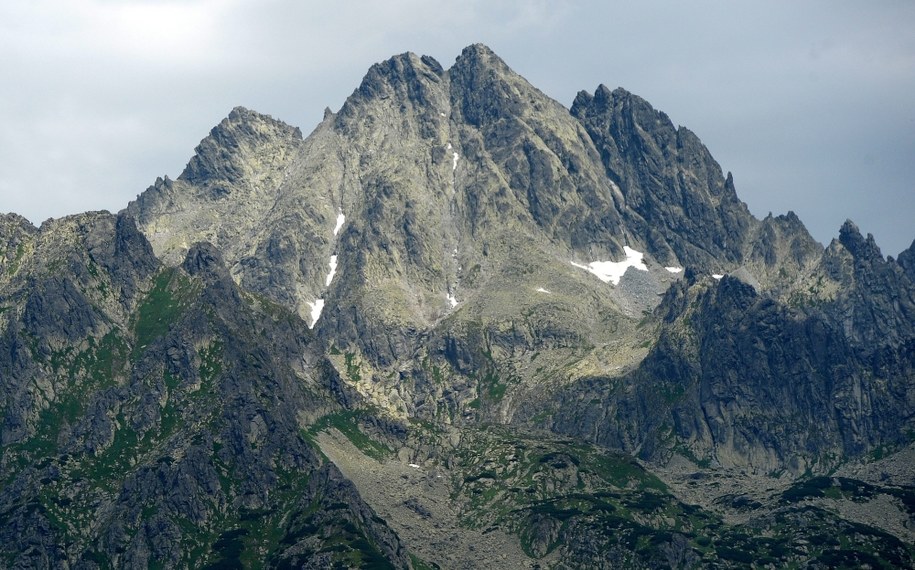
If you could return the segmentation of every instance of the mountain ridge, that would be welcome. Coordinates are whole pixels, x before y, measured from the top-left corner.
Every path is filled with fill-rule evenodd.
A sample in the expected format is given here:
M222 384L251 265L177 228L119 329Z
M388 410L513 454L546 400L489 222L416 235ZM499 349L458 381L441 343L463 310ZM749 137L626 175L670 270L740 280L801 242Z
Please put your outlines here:
M580 92L569 109L545 96L481 43L465 48L450 68L409 51L374 65L337 113L328 112L312 134L238 106L205 137L178 179L160 178L119 214L85 213L34 226L16 215L0 216L0 442L0 556L9 567L413 567L671 567L773 565L910 565L915 559L915 474L909 461L915 429L915 244L892 260L849 220L825 249L793 213L756 219L739 198L734 185L696 135L625 89Z

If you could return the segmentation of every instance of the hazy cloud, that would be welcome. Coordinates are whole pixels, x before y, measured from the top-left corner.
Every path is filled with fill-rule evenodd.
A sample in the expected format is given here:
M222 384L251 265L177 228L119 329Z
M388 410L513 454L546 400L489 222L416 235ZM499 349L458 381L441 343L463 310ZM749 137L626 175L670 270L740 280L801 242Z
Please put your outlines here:
M408 0L320 3L285 0L36 0L0 4L0 187L0 210L21 212L34 222L88 209L118 210L161 174L178 175L200 139L235 105L244 105L309 130L319 121L325 105L337 110L371 64L403 51L433 55L447 68L465 45L482 40L540 89L568 106L578 89L592 90L600 83L632 90L699 135L725 169L733 171L739 193L757 216L795 209L819 240L828 242L848 216L876 237L886 253L896 254L915 238L915 78L915 4L908 2L728 2L718 1L614 3L557 1L449 2Z

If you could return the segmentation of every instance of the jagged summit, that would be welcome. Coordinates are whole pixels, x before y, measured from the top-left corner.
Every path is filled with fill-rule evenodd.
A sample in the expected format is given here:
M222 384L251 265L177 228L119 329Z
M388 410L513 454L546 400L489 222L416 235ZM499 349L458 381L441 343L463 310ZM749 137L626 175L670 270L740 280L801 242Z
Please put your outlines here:
M644 236L652 254L665 261L710 268L723 259L739 264L743 262L749 236L757 222L737 196L732 177L723 175L721 168L695 134L683 127L676 128L665 113L657 111L645 100L622 89L611 91L601 84L592 95L580 92L570 111L585 126L599 153L608 177L619 187L626 206L624 214L631 229Z
M543 94L484 45L469 45L448 69L432 58L405 52L372 66L338 113L328 112L312 134L238 106L203 139L178 179L160 178L120 214L86 213L34 226L16 215L0 216L0 558L12 568L281 567L603 567L614 560L628 567L836 566L911 567L915 560L912 526L915 339L915 244L893 261L848 221L826 249L814 240L794 213L755 219L739 199L733 175L724 172L695 134L625 89L581 91L569 109Z
M882 254L872 234L868 233L865 238L856 224L852 220L847 219L840 228L838 241L855 257L868 258L877 258L882 259Z
M423 83L420 79L439 81L443 72L441 65L435 60L428 56L418 56L410 51L390 58L382 62L374 64L366 74L358 88L345 104L341 113L345 113L358 100L378 98L386 99L392 97L410 100L423 101L427 98L422 89Z
M482 277L501 273L513 236L524 236L533 257L564 258L579 264L621 262L628 247L648 255L654 267L693 267L712 274L756 262L750 243L761 228L737 197L731 176L726 176L696 136L633 94L600 85L593 95L580 93L570 111L535 88L482 43L466 47L447 71L433 58L404 52L372 66L343 107L304 141L296 128L238 107L203 140L179 180L159 182L128 208L146 230L157 252L171 263L179 263L190 244L204 239L221 248L235 278L304 315L324 314L324 321L336 322L338 308L315 314L314 307L335 290L333 281L327 283L329 258L339 259L342 280L360 274L367 290L361 298L387 299L386 318L404 319L423 330L444 314L430 298L449 304L481 294L482 281L462 273L479 266ZM615 302L628 311L647 302L646 290L625 294ZM344 213L350 234L330 235L334 219ZM648 288L662 288L669 277L657 272ZM787 224L781 230L805 233L804 227ZM314 237L302 239L303 227Z
M915 282L915 239L913 243L905 250L898 255L897 262L907 273L912 281Z
M260 162L256 164L249 164L262 158L271 150L294 144L302 139L302 133L298 127L292 127L267 115L260 114L242 107L236 107L210 133L195 149L195 154L179 177L180 180L193 184L207 183L213 185L223 182L231 183L253 173L254 169L261 166Z

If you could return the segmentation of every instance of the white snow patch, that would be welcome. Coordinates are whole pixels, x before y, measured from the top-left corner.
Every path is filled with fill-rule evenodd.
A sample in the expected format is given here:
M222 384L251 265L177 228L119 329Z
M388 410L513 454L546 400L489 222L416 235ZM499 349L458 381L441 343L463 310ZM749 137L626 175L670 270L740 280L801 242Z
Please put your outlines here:
M454 152L453 155L453 173L456 169L457 165L459 158L459 157L458 153Z
M644 254L633 249L628 246L624 246L624 251L627 258L623 261L618 262L608 261L597 261L584 265L571 261L572 265L587 270L595 275L604 282L611 282L616 286L629 267L633 267L638 270L645 271L649 271L643 260Z
M444 117L447 115L444 112L440 112L440 116Z
M307 303L311 308L311 323L309 324L309 328L313 328L319 319L323 310L325 304L324 299L319 298L312 302Z
M448 143L447 145L447 149L450 150L452 149L452 147L451 143Z
M535 290L538 292L547 294L551 294L551 291L541 287L540 287Z
M335 227L333 231L333 235L336 236L344 224L345 222L345 216L341 210L336 219L336 223Z
M458 302L453 293L449 292L447 297L451 308L455 308L458 304Z
M723 278L723 275L721 274L713 274L712 277L717 280L719 280Z
M329 263L330 271L326 278L325 286L329 287L336 273L337 265L337 260L338 256L333 254L330 258Z
M666 270L671 273L679 273L683 271L683 267L676 267L670 266L672 267L665 267Z
M413 463L408 463L409 467L411 467L415 469L421 469L421 466L417 464Z

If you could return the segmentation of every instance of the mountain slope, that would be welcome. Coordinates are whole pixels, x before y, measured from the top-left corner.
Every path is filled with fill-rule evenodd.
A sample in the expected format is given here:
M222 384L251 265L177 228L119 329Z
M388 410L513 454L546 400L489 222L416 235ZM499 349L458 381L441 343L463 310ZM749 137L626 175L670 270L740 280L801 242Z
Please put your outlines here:
M159 179L117 216L93 212L33 227L15 214L0 218L0 387L3 455L0 461L0 553L10 567L86 567L485 567L911 566L915 557L912 449L915 424L915 291L910 250L890 260L849 221L826 248L814 241L795 214L754 218L698 136L624 89L580 92L569 110L535 88L484 45L472 45L447 69L430 57L406 53L375 64L337 113L328 112L312 134L239 106L209 133L178 179Z
M162 268L129 217L87 214L49 223L31 234L21 266L2 287L5 302L3 337L3 444L0 551L7 567L197 567L266 559L317 568L338 560L380 559L405 568L410 563L396 536L376 518L334 466L322 460L305 438L304 425L338 406L323 386L301 368L308 336L304 323L280 308L241 292L230 279L217 251L208 245L192 246L181 268Z

